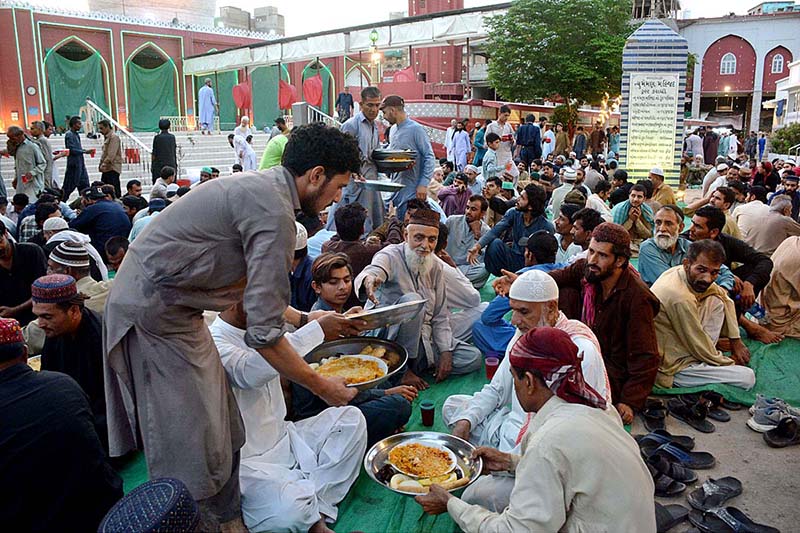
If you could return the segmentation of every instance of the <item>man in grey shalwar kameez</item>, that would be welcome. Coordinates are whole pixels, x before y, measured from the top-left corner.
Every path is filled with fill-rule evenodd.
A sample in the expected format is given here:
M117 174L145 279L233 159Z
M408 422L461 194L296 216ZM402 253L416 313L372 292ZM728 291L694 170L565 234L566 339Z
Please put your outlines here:
M452 332L443 264L434 255L439 233L439 214L432 210L419 208L412 216L405 230L405 242L388 246L377 252L370 263L355 279L353 289L360 299L370 298L367 307L396 304L423 299L427 300L424 307L413 320L399 326L392 326L381 332L381 336L394 340L406 348L409 356L408 368L400 383L415 386L419 391L428 388L427 383L419 376L428 369L434 367L437 381L442 381L452 374L464 374L480 368L480 351L473 346L455 338Z
M369 234L372 230L381 226L384 219L384 203L379 191L369 190L360 183L361 179L377 180L377 168L371 157L372 151L380 147L378 127L375 121L378 115L380 102L380 91L375 87L367 87L361 90L361 111L341 125L341 130L352 135L357 139L361 153L362 166L359 178L353 177L344 190L340 201L333 205L328 215L328 223L326 229L330 231L336 231L334 213L339 206L354 203L358 203L368 211L364 226L364 234Z
M143 446L151 478L170 477L181 479L198 502L205 519L222 523L239 521L238 451L245 440L241 419L214 342L203 319L203 310L221 311L243 299L248 318L245 342L260 353L283 377L303 384L332 405L345 405L357 391L345 387L343 380L324 379L300 359L284 337L284 318L290 294L288 277L295 243L295 212L316 213L337 198L353 172L358 172L360 161L356 140L320 123L295 129L284 154L284 166L210 181L164 211L132 243L108 296L104 325L104 339L106 358L106 389L111 456L118 456L138 446ZM180 237L176 238L175 228L180 226Z
M415 164L412 168L395 174L392 180L397 183L403 184L404 188L393 195L391 201L397 209L397 216L402 219L405 213L406 203L412 198L416 197L424 202L427 197L427 188L436 166L436 161L429 136L421 125L408 117L404 109L404 101L399 95L387 95L381 104L385 119L392 125L389 148L393 150L414 150L416 154Z

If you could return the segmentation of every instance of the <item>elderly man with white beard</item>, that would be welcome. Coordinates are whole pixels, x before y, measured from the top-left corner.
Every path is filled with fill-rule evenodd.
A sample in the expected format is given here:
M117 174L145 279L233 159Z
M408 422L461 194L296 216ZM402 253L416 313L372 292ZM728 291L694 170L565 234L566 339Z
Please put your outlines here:
M641 278L648 286L652 286L663 273L671 268L682 264L691 242L680 235L684 229L684 212L676 205L664 205L656 212L654 220L654 237L646 240L641 244L638 267ZM734 277L728 266L722 265L716 284L728 290L732 289L734 285Z
M513 324L517 329L506 350L506 355L501 362L493 379L474 395L452 395L445 401L442 412L443 420L454 435L469 441L476 446L489 446L508 453L519 454L521 442L530 424L532 415L523 410L514 391L509 354L517 340L527 332L540 327L554 327L568 333L582 356L581 368L587 384L606 399L608 413L621 424L621 420L612 406L610 388L598 340L590 328L580 321L568 319L558 308L559 289L554 279L546 273L538 270L530 270L516 277L508 291ZM508 504L514 481L513 477L488 475L464 492L463 500L501 513Z
M393 326L381 329L378 335L396 341L407 350L409 358L408 366L400 384L415 386L419 390L428 389L428 383L419 376L430 368L434 368L437 382L443 381L451 374L466 374L481 367L481 353L477 348L453 337L450 322L450 312L447 306L447 292L442 263L434 255L439 233L439 214L429 209L418 209L411 217L405 229L405 242L388 246L376 253L371 262L355 279L354 290L360 300L369 299L367 308L383 306L423 299L428 301L415 319L398 326Z

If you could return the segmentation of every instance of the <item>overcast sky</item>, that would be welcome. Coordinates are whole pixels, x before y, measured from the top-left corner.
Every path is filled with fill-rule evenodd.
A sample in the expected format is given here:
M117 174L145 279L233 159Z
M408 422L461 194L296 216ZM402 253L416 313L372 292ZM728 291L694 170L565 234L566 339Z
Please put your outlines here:
M291 36L386 20L391 11L408 11L408 0L384 0L361 2L346 2L327 0L217 0L218 7L230 5L252 11L254 7L261 5L274 5L285 18L287 36ZM721 16L733 11L737 14L746 14L747 9L759 3L759 0L727 0L723 2L704 0L681 0L684 11L688 11L692 18ZM465 8L500 3L500 0L465 0ZM63 0L31 0L31 3L59 7L65 5ZM87 9L87 0L73 0L68 4L75 9ZM169 0L165 0L162 5L169 5Z

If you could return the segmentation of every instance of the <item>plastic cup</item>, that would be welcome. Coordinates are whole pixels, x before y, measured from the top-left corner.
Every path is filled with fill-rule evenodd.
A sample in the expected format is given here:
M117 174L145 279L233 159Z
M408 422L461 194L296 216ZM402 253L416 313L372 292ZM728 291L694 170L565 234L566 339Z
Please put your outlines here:
M493 357L487 357L485 360L486 374L487 380L492 380L496 372L500 362L499 358Z
M425 400L420 403L420 408L423 426L429 427L433 426L434 420L434 409L435 405L433 401Z

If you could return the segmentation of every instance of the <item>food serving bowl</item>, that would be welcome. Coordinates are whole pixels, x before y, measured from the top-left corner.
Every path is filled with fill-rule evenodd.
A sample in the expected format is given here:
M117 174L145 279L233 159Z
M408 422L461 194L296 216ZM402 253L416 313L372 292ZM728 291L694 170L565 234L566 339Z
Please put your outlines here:
M413 319L423 308L428 299L421 299L413 301L381 307L377 307L356 313L345 315L350 319L357 319L365 321L370 329L377 329L394 325L398 325Z
M466 484L450 490L452 491L459 490L472 484L479 476L483 468L482 458L472 459L472 454L476 448L471 444L460 438L451 435L434 432L423 431L404 433L393 435L378 442L369 449L364 459L364 467L368 475L377 483L399 494L418 496L419 492L410 492L390 487L392 472L401 473L389 463L389 453L394 447L407 444L418 443L428 446L444 449L453 453L456 459L455 471L459 477L466 477L470 480Z
M384 173L394 173L404 171L410 169L414 164L416 160L410 159L412 160L390 161L386 160L382 161L375 161L375 164L378 171Z
M415 160L417 155L416 151L412 150L401 150L377 149L371 153L371 158L374 162L383 161L404 161Z
M375 337L349 337L323 343L306 355L304 359L309 363L319 363L322 359L337 356L359 355L368 346L375 348L385 348L387 352L395 352L399 357L399 361L391 365L387 365L388 371L383 377L357 384L351 385L360 391L371 389L381 384L399 372L406 364L408 357L407 350L397 343Z

